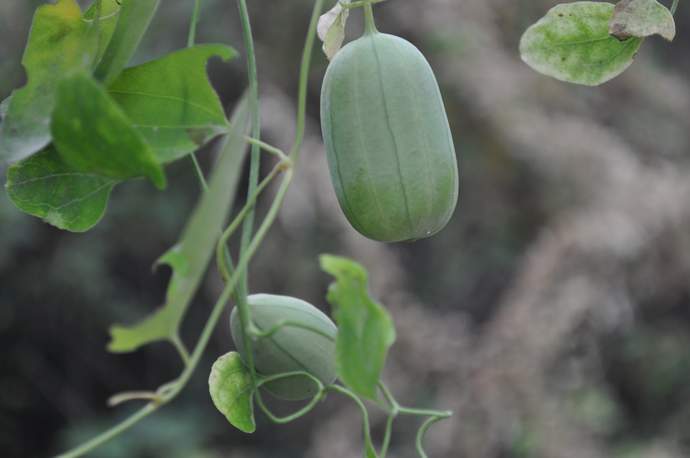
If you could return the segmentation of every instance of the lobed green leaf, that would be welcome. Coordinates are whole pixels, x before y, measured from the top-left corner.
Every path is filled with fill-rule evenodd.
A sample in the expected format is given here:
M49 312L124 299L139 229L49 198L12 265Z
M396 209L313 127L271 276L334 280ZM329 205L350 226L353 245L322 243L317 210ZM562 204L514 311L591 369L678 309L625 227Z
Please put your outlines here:
M609 33L619 39L623 40L633 37L643 38L658 34L670 42L674 40L676 33L676 27L673 15L670 10L656 0L622 0L615 6L614 13L609 25Z
M563 81L590 86L600 85L619 75L630 66L642 42L639 37L621 41L609 34L609 23L613 16L614 5L610 3L583 1L558 5L550 10L544 17L526 31L520 42L520 50L523 61L536 71Z
M148 177L160 190L166 186L165 176L152 151L139 132L132 127L132 123L107 93L103 87L91 77L84 74L80 74L64 79L59 86L56 105L52 118L51 131L57 150L64 161L76 171L94 173L114 179L125 179L143 176Z
M371 299L368 293L368 281L366 269L357 263L345 258L328 255L322 255L320 259L322 269L336 278L336 282L329 287L327 299L335 309L334 315L338 328L336 344L336 353L339 378L357 394L372 399L376 399L377 387L385 363L388 350L395 340L395 328L390 316L383 306Z
M228 125L223 108L218 96L209 82L206 71L207 61L216 55L227 61L237 55L233 49L224 45L207 44L177 51L157 60L125 70L109 87L109 93L119 104L155 152L160 163L167 163L191 153L220 133L227 131Z
M85 232L93 226L103 217L112 188L117 184L117 180L90 173L76 171L65 163L53 147L50 146L43 151L11 166L8 170L6 188L11 201L22 211L40 218L61 229L76 232Z
M169 264L173 269L173 274L169 284L165 306L140 323L132 326L111 326L111 340L108 349L114 352L128 352L133 351L146 344L161 340L170 340L176 336L185 313L202 279L235 197L236 190L246 147L246 136L249 125L249 112L247 103L244 99L238 106L232 118L230 132L227 136L210 181L209 188L197 205L178 244L166 253L159 262Z
M209 392L215 406L227 419L233 426L246 433L253 433L256 429L253 405L253 389L251 375L249 371L244 365L239 354L234 351L222 356L213 364L209 378Z

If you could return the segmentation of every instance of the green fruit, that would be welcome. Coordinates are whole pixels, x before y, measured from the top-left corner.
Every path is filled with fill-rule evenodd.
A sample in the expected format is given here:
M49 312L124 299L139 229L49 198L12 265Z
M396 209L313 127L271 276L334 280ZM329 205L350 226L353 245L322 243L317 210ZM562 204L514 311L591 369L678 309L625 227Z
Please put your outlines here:
M321 99L321 120L331 176L340 205L351 224L363 235L377 241L394 242L426 238L438 232L447 224L457 204L459 181L455 150L441 94L431 67L418 49L406 40L390 35L370 31L338 52L326 72Z
M253 346L254 361L257 372L264 376L268 376L286 372L303 371L310 373L325 384L331 384L336 378L335 340L337 332L335 324L324 313L305 301L291 297L263 294L248 296L253 323L261 331L267 331L284 321L297 322L318 330L329 338L309 330L290 326L283 327L273 335L255 340ZM270 382L263 386L267 391L278 398L288 400L301 400L313 397L316 393L316 387L313 381L303 375ZM246 359L241 322L237 307L231 312L231 329L232 337L239 353Z

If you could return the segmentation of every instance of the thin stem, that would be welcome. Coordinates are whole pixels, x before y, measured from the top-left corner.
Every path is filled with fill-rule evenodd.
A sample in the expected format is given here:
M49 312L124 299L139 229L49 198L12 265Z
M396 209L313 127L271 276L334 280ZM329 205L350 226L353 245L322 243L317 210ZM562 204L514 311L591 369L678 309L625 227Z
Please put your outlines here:
M199 21L201 2L201 0L195 0L191 19L189 28L188 33L187 47L191 47L195 45L197 29L197 25Z
M149 403L128 418L96 437L74 449L58 456L55 458L76 458L84 455L97 448L130 428L147 416L154 412L161 405L156 403Z
M187 43L187 47L194 47L196 39L197 25L199 21L201 0L195 0L194 7L190 23ZM205 176L194 151L189 155L192 162L201 187L205 193L208 189L208 185Z
M435 423L444 419L444 417L431 417L424 422L418 431L416 438L416 448L420 458L429 458L424 450L423 445L424 438L427 432L431 426Z
M404 415L427 416L431 416L443 418L447 418L453 415L452 411L442 411L427 409L422 409L410 408L399 406L399 413Z
M339 385L334 384L329 386L325 388L330 391L334 391L342 394L350 398L357 404L361 411L363 419L363 430L365 445L368 448L373 448L373 444L371 439L370 426L369 416L366 407L359 397L348 389L344 387Z
M294 143L289 155L296 164L298 161L303 141L306 121L306 113L309 71L311 67L311 61L316 35L316 29L323 6L323 0L316 0L313 11L305 44L302 56L300 71L298 95L298 107L297 114L296 133Z
M365 34L373 34L378 32L377 28L376 28L372 5L371 2L366 2L364 6L365 26Z
M185 366L189 364L189 360L190 356L188 351L186 347L180 337L178 333L172 338L170 339L172 344L176 349L182 360Z
M392 431L393 424L397 416L397 410L392 410L389 414L386 422L386 426L385 431L379 458L386 458L391 441Z
M160 394L156 392L146 391L128 391L111 396L108 400L107 405L110 407L114 407L123 403L131 401L140 400L144 400L154 402L160 402Z
M325 388L322 382L317 378L311 374L305 371L294 371L285 373L277 374L263 378L257 384L255 393L257 402L264 413L271 421L277 424L284 424L289 423L297 419L302 417L311 411L323 398L325 394ZM306 405L297 411L284 417L280 417L273 414L269 408L265 405L259 388L265 384L274 381L298 376L307 378L311 380L317 389L316 393Z
M281 170L280 163L264 178L253 194L247 201L236 217L223 233L218 242L216 248L216 259L217 265L225 281L230 281L232 267L227 246L229 240L247 216L249 212L253 209L259 196L276 176Z
M247 136L245 138L248 143L255 145L269 153L274 155L282 161L288 161L289 159L285 153L280 149L267 143L257 139Z
M257 69L255 50L250 18L247 6L246 0L237 0L245 49L247 56L247 67L249 90L249 100L252 123L252 137L259 140L261 135L261 119L259 107L259 95ZM247 303L248 281L248 276L246 272L242 272L239 279L236 297L242 328L247 330L251 322L251 312ZM250 154L250 166L247 196L254 195L259 185L260 159L260 148L252 143ZM252 236L255 215L254 210L254 204L248 209L244 218L240 246L240 256L244 255L248 249ZM246 331L243 335L243 344L246 351L245 361L250 373L252 385L256 386L256 375L253 351L253 342Z
M670 10L673 16L676 12L679 5L679 0L674 0Z

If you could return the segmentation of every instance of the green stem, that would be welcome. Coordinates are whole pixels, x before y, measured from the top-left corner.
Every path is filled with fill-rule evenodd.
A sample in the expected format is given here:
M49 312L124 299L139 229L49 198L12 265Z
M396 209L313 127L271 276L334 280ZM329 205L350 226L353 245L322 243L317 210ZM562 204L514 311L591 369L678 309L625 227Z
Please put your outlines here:
M316 0L314 7L302 56L300 69L296 131L294 143L289 155L296 164L299 158L303 141L306 121L306 111L308 87L308 80L316 34L316 30L323 6L324 0Z
M287 424L309 413L323 398L325 394L325 388L322 382L310 373L303 371L294 371L285 373L277 374L263 378L257 383L255 394L257 402L264 413L271 421L277 424ZM283 417L276 416L265 404L259 389L265 384L270 382L287 378L295 377L297 376L306 377L314 383L317 389L317 393L314 396L304 407L293 413Z
M290 160L285 153L280 149L267 143L255 138L249 137L245 137L248 143L255 145L262 149L268 153L273 155L277 157L282 161L288 162Z
M670 10L673 16L676 12L679 5L679 0L674 0Z
M216 260L218 268L226 282L230 280L232 267L227 247L229 240L246 217L253 207L254 208L258 197L281 170L279 164L264 179L247 201L244 206L233 221L223 233L218 242L216 249Z
M255 139L260 140L261 130L261 119L259 107L259 93L256 58L250 17L248 11L246 0L237 0L243 36L244 45L247 56L247 67L249 90L249 100L252 123L252 132L251 136ZM236 297L242 328L247 330L251 323L251 312L247 303L248 281L247 273L243 272L239 280ZM249 197L255 194L259 183L260 161L260 148L256 144L252 144L250 155L250 166L247 196ZM251 241L255 215L253 204L248 210L244 219L240 247L240 257L246 252ZM246 350L245 362L251 375L252 385L256 385L256 375L253 351L253 343L246 331L243 336L243 343Z
M326 390L333 391L340 393L350 398L357 404L361 411L363 419L363 430L365 445L368 449L369 447L373 448L373 443L371 439L369 415L365 405L359 397L348 389L342 386L333 384L326 387ZM369 456L366 453L365 456Z
M172 344L176 349L186 367L189 363L190 356L188 351L186 347L180 337L178 333L172 338L170 339Z
M373 11L373 7L371 2L366 2L363 7L364 8L365 24L365 34L373 34L378 32L375 22Z
M416 448L420 458L429 458L424 450L423 445L424 438L427 432L431 426L435 423L444 419L444 417L431 417L424 422L418 431L416 438Z
M386 458L391 441L392 431L393 424L397 416L397 410L392 410L389 414L386 422L386 426L385 431L379 458Z
M72 450L58 456L55 458L76 458L82 456L95 449L127 430L147 416L154 412L159 406L159 404L150 403L120 423L100 435L95 437L89 441Z
M197 26L199 20L200 12L201 0L195 0L193 12L191 17L187 43L187 47L191 47L195 46ZM208 185L202 169L194 151L189 155L192 162L201 187L205 193L208 189Z
M196 37L197 27L199 20L200 12L201 0L195 0L191 19L190 20L190 24L188 34L187 47L191 47L195 45Z

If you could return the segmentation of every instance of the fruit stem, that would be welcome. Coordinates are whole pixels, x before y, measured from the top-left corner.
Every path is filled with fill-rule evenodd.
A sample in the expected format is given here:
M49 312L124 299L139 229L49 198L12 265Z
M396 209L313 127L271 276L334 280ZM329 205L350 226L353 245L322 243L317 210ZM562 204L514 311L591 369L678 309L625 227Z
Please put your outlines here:
M373 11L373 7L371 3L367 2L364 6L365 26L365 34L373 34L378 32L375 22Z

